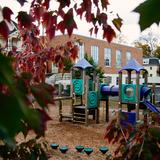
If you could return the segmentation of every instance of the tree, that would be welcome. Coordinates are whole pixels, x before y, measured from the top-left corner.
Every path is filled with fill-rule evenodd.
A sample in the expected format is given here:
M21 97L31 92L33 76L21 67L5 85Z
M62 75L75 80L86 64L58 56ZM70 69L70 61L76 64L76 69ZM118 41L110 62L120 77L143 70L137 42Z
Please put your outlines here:
M158 50L160 39L158 35L153 33L152 29L150 29L150 30L143 33L141 35L137 41L135 41L135 46L142 49L143 53L143 56L146 57L154 57L152 56L158 57L158 53L159 55L157 48Z
M84 57L92 66L93 64L94 70L95 68L96 75L98 75L100 79L101 82L104 77L104 72L102 68L103 67L98 66L94 61L93 58L86 53Z
M160 46L157 46L156 50L154 52L154 56L160 59Z
M69 58L73 62L77 56L78 51L77 46L70 42L54 48L48 48L47 42L55 36L56 31L59 31L63 34L67 32L69 36L72 34L73 30L77 28L77 25L74 19L76 14L82 18L83 16L88 23L92 23L93 26L90 31L96 34L101 27L103 30L103 38L107 39L110 43L116 33L108 23L106 11L108 4L108 0L100 0L102 1L95 0L91 1L91 0L86 1L82 0L79 5L79 1L61 0L56 1L59 3L58 9L52 8L50 7L51 0L32 0L29 13L22 11L19 12L17 17L19 37L23 40L22 46L23 50L17 54L16 48L15 48L7 53L3 48L1 48L0 61L0 104L1 108L0 117L0 139L4 142L0 147L0 156L7 159L22 157L25 159L48 159L41 145L37 143L37 139L45 134L46 123L50 118L46 111L49 103L54 103L54 88L44 83L46 64L47 61L51 61L57 65L61 69L63 69L65 58ZM11 8L5 7L1 10L3 18L0 24L0 35L7 41L9 34L9 26L13 12ZM35 138L31 141L17 145L15 141L16 135L21 132L26 136L29 130L35 130ZM113 21L118 30L121 25L121 20L119 17ZM41 37L39 27L42 25L47 38ZM27 0L16 0L23 6ZM37 101L38 105L33 107L33 101ZM93 6L97 10L93 13Z

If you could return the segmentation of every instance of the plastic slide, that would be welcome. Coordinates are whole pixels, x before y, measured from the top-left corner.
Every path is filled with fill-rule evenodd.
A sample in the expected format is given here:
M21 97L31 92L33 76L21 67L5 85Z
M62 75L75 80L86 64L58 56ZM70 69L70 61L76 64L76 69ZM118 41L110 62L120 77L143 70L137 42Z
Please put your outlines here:
M153 112L158 113L160 113L160 112L156 107L155 105L150 102L146 100L142 103L147 107L147 108Z

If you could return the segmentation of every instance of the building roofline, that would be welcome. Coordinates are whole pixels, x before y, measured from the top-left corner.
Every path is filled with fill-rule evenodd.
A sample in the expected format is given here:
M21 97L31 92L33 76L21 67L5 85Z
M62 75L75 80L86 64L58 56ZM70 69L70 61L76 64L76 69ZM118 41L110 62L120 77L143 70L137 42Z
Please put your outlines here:
M117 45L121 46L125 46L131 48L135 48L139 50L141 50L141 49L136 47L130 46L126 44L127 45L123 44L119 44L114 42L109 43L109 42L106 41L108 40L100 39L96 38L82 35L78 34L74 34L74 32L71 36L78 36L86 38L90 38L91 39L100 41L105 42L108 44L116 45L117 47ZM62 33L61 35L57 35L54 37L68 36L69 36L68 34L64 34L64 36Z

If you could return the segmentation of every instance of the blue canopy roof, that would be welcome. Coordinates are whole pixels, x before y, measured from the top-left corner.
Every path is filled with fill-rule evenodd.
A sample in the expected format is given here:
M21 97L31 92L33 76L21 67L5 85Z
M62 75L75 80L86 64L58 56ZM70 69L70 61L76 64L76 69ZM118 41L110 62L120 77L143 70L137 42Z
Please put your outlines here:
M86 59L82 59L80 60L72 67L76 68L80 68L85 70L87 68L93 68L93 67Z
M129 60L126 66L122 67L122 70L121 68L120 72L124 70L128 71L132 71L133 70L137 72L141 72L139 71L144 70L146 71L144 67L138 63L135 59L130 59L132 60Z

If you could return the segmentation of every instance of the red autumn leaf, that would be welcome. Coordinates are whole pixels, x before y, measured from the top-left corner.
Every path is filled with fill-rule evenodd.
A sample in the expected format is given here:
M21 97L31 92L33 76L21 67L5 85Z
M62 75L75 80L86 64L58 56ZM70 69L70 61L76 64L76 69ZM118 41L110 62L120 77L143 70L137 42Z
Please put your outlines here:
M56 0L60 3L59 10L60 10L65 7L68 6L69 8L70 4L70 0Z
M38 5L34 7L33 10L33 14L35 19L40 20L41 16L42 16L44 11L43 7L42 7Z
M73 8L76 10L77 10L77 3L76 3Z
M107 7L109 4L108 0L101 0L102 7L103 9L106 8L107 10Z
M107 24L107 14L105 13L100 13L102 14L98 15L98 17L97 17L99 25L103 24Z
M54 13L51 11L49 12L45 12L43 15L43 19L42 17L43 21L43 23L42 21L43 25L47 28L49 28L55 24L56 26L57 22L57 16L53 15L55 16L51 15Z
M34 5L36 0L32 0L31 4L31 8L35 6Z
M70 48L74 46L73 45L71 41L69 41L65 44Z
M79 47L75 46L70 50L71 55L70 56L72 60L76 60L76 59L78 56L78 48Z
M96 26L95 25L94 32L96 36L98 32L98 27Z
M63 18L64 18L65 14L65 13L62 9L57 11L59 12L57 14Z
M58 54L58 55L55 56L55 63L59 63L60 59L61 61L62 56Z
M94 27L90 28L89 33L90 31L90 35L92 35L93 29L93 28Z
M20 4L22 7L26 1L27 3L27 0L17 0Z
M64 63L63 62L59 62L58 64L58 68L61 70L63 70L64 66Z
M92 8L92 4L91 0L85 0L87 1L83 1L82 6L86 12L85 17L86 17L86 21L89 22L91 22L94 17L92 13L91 12Z
M48 9L49 7L50 0L45 0L43 4L43 6L47 7L45 8Z
M13 13L11 9L7 7L4 7L2 11L3 17L5 19L9 22L11 21L11 16Z
M84 12L83 8L78 8L76 11L77 13L80 17L82 20L82 16Z
M32 16L28 14L26 13L28 12L20 11L18 14L17 19L18 17L18 21L20 25L20 27L29 28L31 28L32 24L32 23L34 20Z
M55 38L55 33L56 27L54 26L50 26L52 27L47 28L46 33L50 39L51 40L54 36Z
M106 38L109 43L111 42L114 37L116 37L116 33L115 32L110 25L103 25L103 38Z
M6 41L8 39L9 31L9 29L5 21L1 21L0 24L0 35L2 35L2 36Z
M73 14L73 9L70 9L65 15L64 17L65 27L66 28L69 35L70 37L72 33L74 28L78 29L77 28L77 26L73 18L74 17Z
M93 2L98 8L98 4L99 0L93 0Z
M41 122L41 126L44 132L45 129L46 131L47 126L46 128L47 122L47 121L52 120L50 116L48 115L44 109L37 109L38 113L39 111Z
M59 23L57 27L61 32L62 33L64 34L65 30L65 26L64 21L63 21L59 22Z
M93 22L94 25L95 23L95 19L94 14L89 13L91 12L86 12L85 16L88 23L89 22Z

